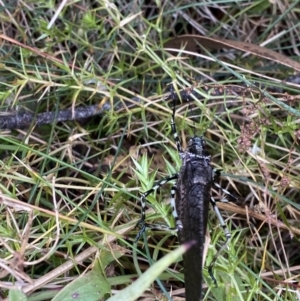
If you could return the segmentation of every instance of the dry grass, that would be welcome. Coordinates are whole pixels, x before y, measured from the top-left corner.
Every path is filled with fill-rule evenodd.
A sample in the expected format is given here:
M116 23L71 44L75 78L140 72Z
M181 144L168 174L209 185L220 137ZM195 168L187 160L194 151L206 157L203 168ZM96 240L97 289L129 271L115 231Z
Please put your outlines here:
M178 108L176 119L180 138L184 146L188 137L196 133L205 135L214 166L224 172L221 185L239 197L239 204L219 204L233 235L229 250L218 259L214 272L220 288L214 288L206 270L204 271L207 285L205 300L298 300L299 251L299 126L299 84L287 84L281 81L300 69L296 61L299 54L299 1L210 1L196 3L187 1L169 2L120 1L117 5L104 1L61 2L61 11L58 16L59 4L37 0L0 3L1 45L1 71L0 96L2 116L24 111L37 113L94 105L111 104L104 114L87 119L36 126L34 122L27 128L1 132L0 160L0 245L0 299L14 300L12 289L22 289L29 300L69 300L70 295L78 300L99 300L100 296L94 293L96 287L101 287L101 299L125 288L154 262L179 246L175 233L149 232L136 246L133 242L136 234L134 227L140 215L139 191L148 190L156 180L178 171L180 164L170 128L170 104L163 101L167 86L172 81L180 89L194 89L197 96L189 106L185 101ZM166 291L175 300L182 300L184 289L181 260L176 260L138 300L164 300ZM147 218L154 222L173 223L169 208L165 202L169 195L169 187L165 187L148 199L152 205ZM211 238L206 263L210 261L225 238L212 211L209 226ZM215 41L189 40L182 51L179 46L187 41L179 36L184 34L213 37L265 46L262 50L232 43L229 48ZM78 275L88 275L88 286L80 284ZM74 284L63 295L55 296L68 283ZM123 102L123 109L114 110L112 104ZM214 191L215 200L223 198L219 191ZM267 90L271 86L277 86L277 90ZM277 51L276 55L266 49Z

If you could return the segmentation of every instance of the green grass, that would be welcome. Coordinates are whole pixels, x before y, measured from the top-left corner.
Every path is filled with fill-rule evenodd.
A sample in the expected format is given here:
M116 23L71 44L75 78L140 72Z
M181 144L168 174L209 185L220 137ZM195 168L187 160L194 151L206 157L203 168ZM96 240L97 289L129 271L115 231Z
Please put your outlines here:
M198 94L190 105L184 101L177 107L176 122L180 139L185 147L189 137L196 134L205 136L214 167L225 173L219 184L239 197L238 207L233 204L219 204L223 215L233 235L229 249L221 254L213 270L220 287L215 289L205 267L205 300L298 300L295 285L286 285L298 276L299 198L299 85L288 85L280 81L295 72L286 65L235 49L203 49L197 44L181 51L176 43L168 44L169 53L163 48L171 38L185 34L213 36L260 45L266 43L265 47L296 61L299 47L299 0L280 3L268 1L236 1L176 2L176 6L171 3L123 1L116 5L106 1L67 2L50 29L49 23L58 9L54 2L37 0L0 5L1 39L0 116L25 111L36 113L61 110L97 104L122 102L127 107L116 111L111 107L105 113L88 119L37 126L33 123L29 128L1 131L0 160L0 264L0 299L17 300L13 295L21 288L28 300L90 300L107 299L119 291L118 300L122 300L122 291L158 260L179 246L176 234L163 231L148 231L144 238L134 245L137 229L133 229L140 216L139 193L151 188L154 182L179 170L181 162L177 153L170 126L171 104L165 101L168 84L173 83L178 90L193 88ZM172 256L162 273L147 275L149 280L159 279L146 290L138 284L130 288L141 295L139 300L164 300L163 293L173 294L173 300L185 295L181 260ZM168 201L171 183L149 197L147 221L174 225ZM214 212L210 212L207 266L224 241L224 236ZM285 89L276 92L254 87L254 81L258 87L266 85ZM219 191L214 191L215 200L223 199ZM135 96L140 100L129 106Z

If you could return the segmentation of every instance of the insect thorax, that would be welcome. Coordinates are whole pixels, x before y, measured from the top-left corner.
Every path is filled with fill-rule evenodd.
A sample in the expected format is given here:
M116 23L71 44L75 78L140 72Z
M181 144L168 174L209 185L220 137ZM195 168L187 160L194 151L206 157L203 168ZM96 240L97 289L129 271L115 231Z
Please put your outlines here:
M191 159L192 158L198 158L203 160L208 164L210 164L211 158L211 157L206 149L206 145L205 141L202 136L195 136L189 140L188 145L186 151L180 154L182 161L187 161Z

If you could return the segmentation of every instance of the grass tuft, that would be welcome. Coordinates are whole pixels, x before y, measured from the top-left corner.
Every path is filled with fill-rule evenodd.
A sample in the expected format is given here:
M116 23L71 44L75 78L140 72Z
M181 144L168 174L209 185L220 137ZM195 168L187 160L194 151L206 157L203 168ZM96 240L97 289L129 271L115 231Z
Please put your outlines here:
M299 77L293 75L299 71L299 1L181 1L173 2L145 1L60 1L30 0L0 3L1 36L0 117L0 299L41 300L69 300L70 295L79 300L105 300L127 288L139 275L136 266L141 272L179 246L176 235L162 231L148 231L144 241L133 244L137 231L134 227L140 216L139 193L151 188L154 182L179 170L180 162L170 128L171 104L165 101L169 84L173 83L177 90L191 91L191 102L181 99L177 107L176 122L183 147L190 135L205 135L214 167L223 171L220 185L240 198L237 204L220 202L220 208L233 234L229 249L219 257L214 271L220 287L214 289L204 267L207 286L204 300L298 300L296 279L299 273L299 136ZM179 300L185 295L181 260L174 259L155 283L155 276L147 274L152 284L144 293L139 292L139 300ZM171 187L166 185L150 197L148 222L174 224L167 202ZM211 242L208 249L207 263L225 239L214 213L210 211L209 224ZM56 117L63 109L73 113L67 118L54 121L44 112L52 112ZM75 118L80 110L91 113L85 118ZM212 191L216 200L223 200L220 191ZM21 126L4 127L14 119ZM105 286L100 298L96 290ZM69 290L62 290L69 283Z

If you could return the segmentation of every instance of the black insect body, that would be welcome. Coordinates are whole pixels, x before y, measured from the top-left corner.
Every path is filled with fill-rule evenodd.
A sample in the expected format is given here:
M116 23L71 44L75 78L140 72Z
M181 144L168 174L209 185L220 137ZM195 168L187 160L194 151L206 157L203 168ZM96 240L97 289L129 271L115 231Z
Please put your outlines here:
M187 253L183 255L183 259L185 282L186 300L201 300L202 290L202 275L203 249L208 217L209 204L211 199L210 193L213 180L213 170L210 161L210 157L205 148L205 142L202 137L195 137L190 140L186 152L181 152L182 166L179 172L176 187L176 209L179 219L183 226L178 232L179 240L181 244L190 241L196 241L196 243Z
M182 163L179 173L173 175L160 181L151 189L142 194L141 199L142 210L141 217L137 225L141 228L136 237L136 242L147 228L158 229L169 229L178 231L179 241L182 244L186 242L194 241L195 243L183 257L186 294L186 301L198 301L202 299L202 278L203 250L208 217L209 203L211 203L222 227L225 233L226 242L219 251L218 251L208 269L210 276L217 284L212 272L213 264L219 254L226 246L231 236L219 211L214 200L211 196L211 188L213 184L230 196L236 198L227 191L223 189L215 182L220 173L214 171L211 165L211 158L206 148L205 141L202 136L195 136L191 138L185 151L183 151L178 136L175 123L175 106L176 96L173 88L170 93L173 100L173 111L171 121L172 130L176 144ZM149 224L145 222L145 209L147 196L166 183L177 178L177 182L171 189L171 202L172 211L176 224L175 229L159 224Z

